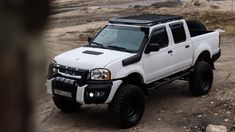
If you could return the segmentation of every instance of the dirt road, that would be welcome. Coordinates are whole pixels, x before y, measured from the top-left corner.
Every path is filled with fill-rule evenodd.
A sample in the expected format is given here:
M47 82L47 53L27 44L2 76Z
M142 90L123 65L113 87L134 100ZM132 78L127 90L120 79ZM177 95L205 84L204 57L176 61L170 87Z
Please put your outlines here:
M112 115L107 109L107 105L93 105L83 106L81 110L75 113L67 114L60 112L60 110L55 107L50 96L44 93L42 93L38 102L37 112L37 116L39 119L41 129L46 132L56 132L95 131L145 131L174 132L193 131L197 132L204 131L205 127L209 124L225 125L231 131L235 131L235 129L232 129L232 124L235 124L235 58L234 54L235 48L235 39L232 33L222 38L222 42L221 46L222 50L222 57L215 63L216 69L214 72L214 81L212 90L208 95L201 97L193 97L189 91L187 82L181 81L177 81L158 89L155 94L146 97L146 109L142 120L136 127L124 130L118 128L113 120ZM48 52L48 62L56 55L63 52L80 46L85 43L86 37L98 31L101 27L105 25L106 20L114 16L126 14L132 14L138 12L162 12L171 13L178 9L172 9L167 7L154 9L154 7L141 7L134 5L137 7L130 7L129 5L125 8L109 8L116 4L125 4L128 0L116 1L104 0L106 1L96 0L92 1L84 0L77 1L73 0L56 0L54 3L54 8L50 23L52 24L45 33L45 41ZM196 13L192 11L184 14L187 17ZM210 27L212 28L216 28L217 24ZM129 2L136 2L136 0L130 0ZM219 28L224 26L218 25ZM234 23L234 20L229 22Z
M219 61L215 64L217 69L214 73L214 83L210 94L202 97L193 97L189 91L187 82L178 81L158 89L157 93L146 98L147 105L146 106L146 110L143 118L139 125L133 128L124 131L153 131L151 130L162 132L180 132L188 130L195 131L204 130L208 124L220 124L225 125L229 128L231 128L232 123L235 123L235 57L233 54L235 47L235 39L228 38L224 38L222 45L223 54ZM75 113L67 114L60 112L53 104L51 98L47 95L42 95L38 103L39 106L38 111L38 115L40 119L42 129L47 132L52 132L56 131L59 132L88 131L108 131L119 130L115 125L111 113L105 108L108 106L102 105L84 106L81 110Z

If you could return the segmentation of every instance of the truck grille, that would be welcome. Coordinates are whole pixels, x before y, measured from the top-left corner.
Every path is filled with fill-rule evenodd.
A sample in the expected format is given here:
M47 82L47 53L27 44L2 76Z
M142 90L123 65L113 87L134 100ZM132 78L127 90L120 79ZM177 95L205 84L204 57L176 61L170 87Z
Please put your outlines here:
M80 75L78 70L80 69L78 69L69 67L61 66L60 66L59 70L58 68L59 72L67 74L74 76L79 76Z
M73 85L77 86L76 81L76 80L66 78L60 77L56 77L54 80L58 82L64 83L69 85Z
M70 67L68 67L60 65L61 66L57 67L59 71L60 72L66 74L72 75L75 76L73 75L77 76L81 75L81 72L83 72L79 69L74 68Z
M55 67L58 73L57 74L55 78L59 81L61 82L61 80L65 81L64 83L68 82L72 84L71 78L73 81L74 79L73 84L76 84L80 86L83 86L86 82L89 72L89 70L79 69L74 68L60 65L58 65ZM56 78L57 77L62 77L60 78Z

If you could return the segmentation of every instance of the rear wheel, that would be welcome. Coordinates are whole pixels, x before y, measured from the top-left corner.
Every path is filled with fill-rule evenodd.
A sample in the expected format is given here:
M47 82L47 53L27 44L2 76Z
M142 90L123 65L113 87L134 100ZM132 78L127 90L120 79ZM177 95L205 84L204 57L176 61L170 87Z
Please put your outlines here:
M126 128L128 128L136 125L137 124L138 124L141 119L144 112L145 106L145 102L144 95L140 88L138 86L132 85L122 85L119 90L116 94L112 102L109 106L109 109L113 112L114 112L116 119L121 127Z
M81 106L82 105L76 102L71 101L59 98L53 97L54 104L62 111L65 112L72 112L77 110L80 109Z
M205 62L198 62L195 66L194 70L191 74L189 82L189 86L191 91L193 95L198 96L207 94L210 90L213 82L213 72L212 68L209 63Z

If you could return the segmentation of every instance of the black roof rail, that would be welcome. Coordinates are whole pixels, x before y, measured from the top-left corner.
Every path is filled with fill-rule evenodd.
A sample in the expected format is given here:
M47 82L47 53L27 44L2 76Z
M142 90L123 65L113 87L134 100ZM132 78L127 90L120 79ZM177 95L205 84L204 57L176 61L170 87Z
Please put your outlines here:
M151 26L156 24L163 23L176 20L180 20L184 18L182 16L174 15L170 15L154 14L141 14L139 15L129 16L123 17L119 17L113 18L109 20L109 23L126 24L131 25L146 25Z

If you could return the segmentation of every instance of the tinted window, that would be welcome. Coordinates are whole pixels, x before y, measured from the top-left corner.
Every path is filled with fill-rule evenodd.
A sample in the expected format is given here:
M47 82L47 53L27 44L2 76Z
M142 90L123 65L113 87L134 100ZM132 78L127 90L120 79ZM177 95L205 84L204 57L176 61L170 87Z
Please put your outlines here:
M184 42L186 40L186 36L184 28L183 23L179 23L175 24L171 24L170 26L173 36L174 41L176 44L182 42Z
M154 31L151 38L150 43L155 43L159 44L160 48L162 48L167 47L169 42L167 32L165 26L164 28L160 28Z
M100 32L92 42L101 44L104 47L108 48L109 46L113 46L127 49L128 50L137 52L140 47L145 36L145 32L143 30L142 32L140 28L131 28L115 26L107 26Z

